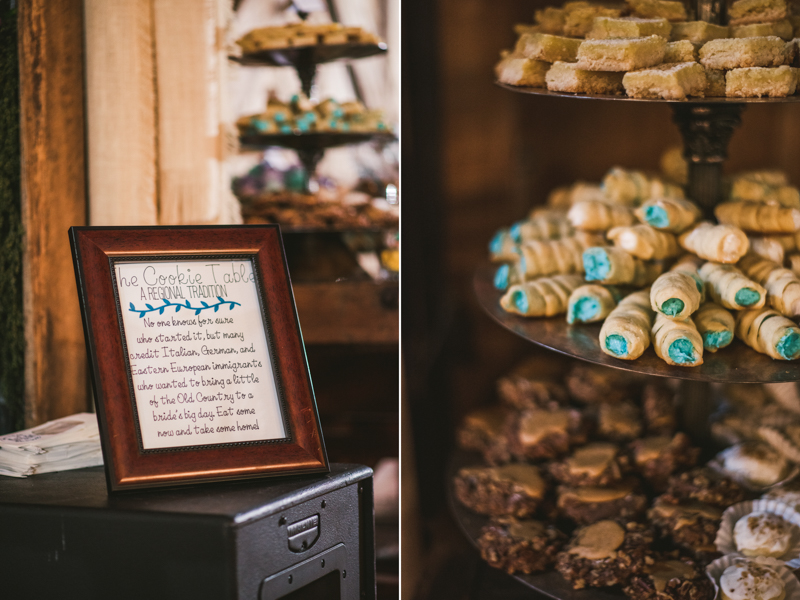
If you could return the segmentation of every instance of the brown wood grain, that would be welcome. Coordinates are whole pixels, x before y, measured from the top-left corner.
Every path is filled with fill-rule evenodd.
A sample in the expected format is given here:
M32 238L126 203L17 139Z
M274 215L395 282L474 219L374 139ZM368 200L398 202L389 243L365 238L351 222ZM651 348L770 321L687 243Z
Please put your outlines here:
M26 352L25 419L27 428L51 419L87 410L89 404L85 349L67 233L69 226L86 224L84 142L83 45L82 0L25 0L19 3L19 32L23 221L26 232L24 272L24 293L27 347Z

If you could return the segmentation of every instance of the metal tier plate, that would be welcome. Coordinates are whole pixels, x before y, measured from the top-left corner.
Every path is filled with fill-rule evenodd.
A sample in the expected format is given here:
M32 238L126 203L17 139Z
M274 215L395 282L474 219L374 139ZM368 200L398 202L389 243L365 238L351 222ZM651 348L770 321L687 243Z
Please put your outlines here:
M800 102L800 95L777 98L734 98L720 97L698 98L693 97L681 100L634 98L622 95L582 94L555 92L542 88L522 87L496 82L498 86L514 92L539 96L564 98L606 100L652 103L687 104L768 104L794 102Z
M240 144L244 150L257 150L269 147L282 147L307 151L321 151L330 148L362 143L370 141L381 141L386 142L393 141L397 138L391 133L357 132L310 132L306 133L269 134L257 135L246 135L240 137Z
M291 47L267 50L230 57L230 59L246 66L267 66L278 67L289 66L296 67L303 62L314 64L321 64L346 59L359 59L386 53L387 47L386 43L381 42L376 44L354 43L306 46L302 47Z
M473 282L477 299L485 311L504 328L532 342L554 351L597 364L648 375L709 382L752 383L771 383L800 381L800 361L778 361L754 351L738 340L715 353L704 353L704 364L697 367L680 367L668 365L656 355L652 347L648 348L642 356L634 361L626 361L613 358L600 350L599 335L601 323L569 326L563 316L551 318L524 318L505 312L498 303L502 294L492 286L496 266L486 262L478 267Z

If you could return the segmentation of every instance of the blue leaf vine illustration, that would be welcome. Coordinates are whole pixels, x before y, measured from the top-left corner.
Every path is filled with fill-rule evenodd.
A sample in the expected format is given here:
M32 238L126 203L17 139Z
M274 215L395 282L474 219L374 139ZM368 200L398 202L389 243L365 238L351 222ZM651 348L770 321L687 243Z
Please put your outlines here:
M215 313L223 306L228 305L230 311L236 306L242 306L237 302L225 300L218 296L218 303L209 305L206 301L201 301L202 306L192 306L188 299L185 304L179 303L173 303L166 299L162 299L163 305L155 307L148 303L145 303L146 309L137 309L131 301L129 304L129 311L139 313L139 317L142 318L148 313L157 311L163 315L166 308L175 307L176 314L183 308L195 311L194 315L199 315L201 311L208 309L213 309Z

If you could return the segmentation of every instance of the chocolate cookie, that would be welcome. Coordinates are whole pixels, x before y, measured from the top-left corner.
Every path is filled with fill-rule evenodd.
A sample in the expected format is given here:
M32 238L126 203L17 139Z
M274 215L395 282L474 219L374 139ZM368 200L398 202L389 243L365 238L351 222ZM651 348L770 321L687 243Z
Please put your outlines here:
M649 437L634 441L630 445L633 455L635 467L644 478L651 483L656 490L661 491L666 489L669 476L676 471L691 467L696 463L700 450L691 446L689 438L684 433L677 433L674 437L664 436Z
M513 463L497 467L473 467L461 469L456 476L454 482L456 496L461 503L475 512L492 516L507 516L526 517L534 514L545 495L546 485L535 465Z
M556 458L565 454L574 446L585 443L588 436L588 426L580 412L572 409L562 408L555 410L531 409L513 416L508 423L507 437L511 453L518 459L544 460Z
M651 522L663 537L670 539L678 546L685 548L697 556L711 557L716 554L715 539L722 515L722 511L712 506L693 501L686 501L676 504L671 503L668 498L658 496L648 512L648 516Z
M483 527L478 543L482 558L490 565L512 574L517 572L528 573L550 569L555 563L557 554L565 544L567 536L551 525L533 520L519 520L511 517L493 519L489 524Z
M685 500L692 500L719 508L724 509L746 499L750 495L744 488L733 480L708 467L698 467L686 472L672 476L669 480L665 496L673 503Z
M465 416L457 433L458 446L466 450L475 450L483 453L485 459L491 464L501 464L510 460L510 454L505 434L505 425L508 419L510 412L508 408L501 406L491 406L475 410Z
M654 564L648 565L640 572L632 576L628 585L623 588L624 593L629 597L635 600L713 600L715 593L714 586L700 566L692 560L672 553L672 555L656 556Z
M619 482L629 467L628 457L620 454L620 449L614 444L606 442L597 442L576 449L571 456L559 462L551 463L549 469L552 476L562 483L568 486L602 486Z
M587 524L606 519L620 518L625 519L634 519L644 514L647 503L646 497L636 491L635 481L628 480L612 486L600 487L579 487L575 488L562 486L558 488L558 494L557 507L563 515L570 518L579 524Z
M642 398L643 411L647 434L652 435L671 435L675 430L677 424L674 400L674 393L666 386L653 383L649 383L644 388Z

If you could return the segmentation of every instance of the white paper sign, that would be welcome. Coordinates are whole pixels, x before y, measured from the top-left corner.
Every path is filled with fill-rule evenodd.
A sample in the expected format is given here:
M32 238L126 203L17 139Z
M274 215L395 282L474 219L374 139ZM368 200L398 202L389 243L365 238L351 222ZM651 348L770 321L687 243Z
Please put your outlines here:
M257 290L257 285L251 260L213 259L145 262L139 261L115 262L115 272L142 442L144 450L278 439L286 437Z

